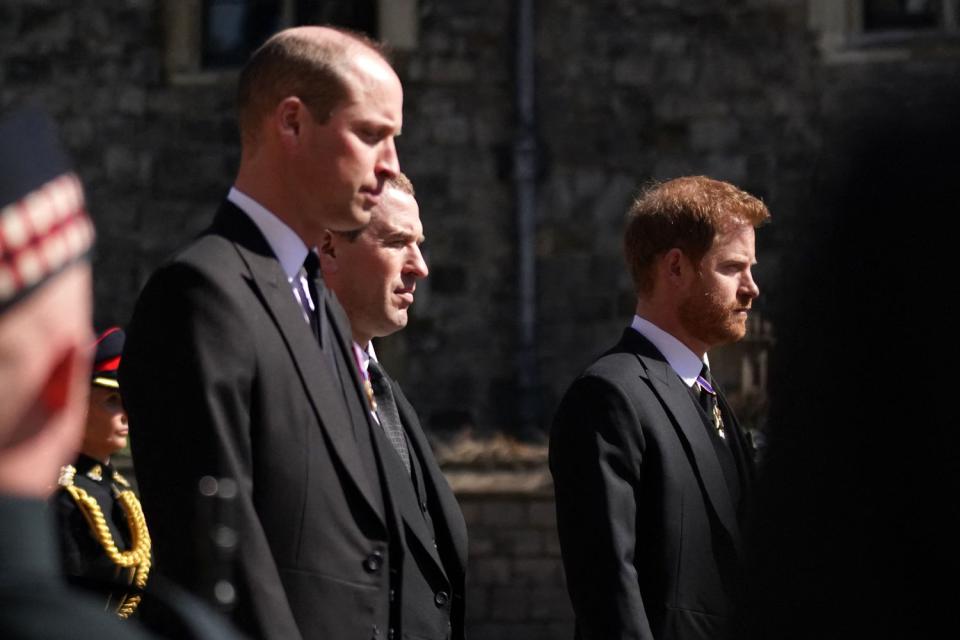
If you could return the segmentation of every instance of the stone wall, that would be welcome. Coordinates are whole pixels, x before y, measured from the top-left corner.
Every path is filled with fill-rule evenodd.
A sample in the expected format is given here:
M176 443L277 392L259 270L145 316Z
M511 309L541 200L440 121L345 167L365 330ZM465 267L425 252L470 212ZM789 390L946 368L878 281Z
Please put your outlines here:
M815 68L802 3L778 1L562 1L536 3L536 109L540 157L536 239L538 407L540 425L548 424L561 393L579 369L616 340L632 314L634 300L620 253L621 219L632 197L643 183L686 173L706 173L733 181L765 198L778 219L794 217L809 175L808 152L816 138ZM516 16L501 3L422 1L421 46L400 66L407 90L403 163L419 185L432 271L427 299L419 301L407 331L383 341L388 358L400 371L414 403L434 428L457 426L457 421L510 431L517 426L517 239L509 153L515 130L512 71ZM778 231L773 227L761 233L761 287L774 279Z
M700 171L733 180L767 198L778 221L794 216L804 182L817 108L811 96L813 58L801 3L783 0L677 1L660 0L536 2L535 30L537 135L540 142L539 194L536 214L538 423L547 425L560 394L578 369L616 338L632 312L632 297L619 250L620 220L633 193L647 180ZM517 244L510 153L514 140L514 2L418 0L419 36L416 48L399 53L395 62L406 88L404 134L399 141L402 164L416 184L428 241L425 246L432 273L420 290L408 329L380 343L382 356L434 431L470 425L486 431L518 431ZM148 274L168 255L205 226L233 178L239 152L233 105L235 73L170 74L164 12L174 4L148 0L12 0L0 4L0 108L31 96L46 105L59 120L86 187L100 239L95 258L97 325L124 323ZM775 291L776 247L782 232L775 226L761 233L761 287Z
M468 608L467 621L469 637L478 640L567 640L572 637L573 623L556 536L553 496L531 496L521 493L510 495L459 495L471 538L467 596Z
M955 119L955 112L935 113L939 88L957 83L958 51L941 43L839 63L822 57L808 28L807 3L801 0L554 0L536 3L536 110L540 158L537 213L537 343L539 422L547 425L561 393L578 370L616 339L632 313L633 301L619 246L622 215L640 184L681 174L704 173L733 181L767 200L775 222L758 234L760 315L768 315L787 292L778 289L779 248L804 232L814 174L833 150L823 131L840 132L872 113L894 109L905 117ZM514 138L514 6L513 2L418 0L419 38L416 48L399 54L395 63L406 90L404 134L399 142L403 168L414 179L421 204L431 275L420 289L409 328L378 345L383 358L433 432L471 426L480 431L517 431L517 246L510 153ZM140 286L163 258L205 226L232 179L240 152L234 122L234 73L173 77L165 66L164 0L5 0L0 3L0 108L33 97L55 114L84 181L100 238L95 257L97 326L126 322ZM570 638L572 625L554 534L552 498L541 459L494 474L447 467L467 517L471 539L469 614L472 638ZM715 355L715 370L731 394L742 394L745 422L762 423L767 351L774 333L760 317L747 342Z
M557 534L553 490L546 462L547 451L544 446L525 445L501 437L482 442L463 438L452 448L439 445L438 454L464 513L469 535L469 555L467 583L467 636L473 640L570 640L573 636L573 613L567 593Z

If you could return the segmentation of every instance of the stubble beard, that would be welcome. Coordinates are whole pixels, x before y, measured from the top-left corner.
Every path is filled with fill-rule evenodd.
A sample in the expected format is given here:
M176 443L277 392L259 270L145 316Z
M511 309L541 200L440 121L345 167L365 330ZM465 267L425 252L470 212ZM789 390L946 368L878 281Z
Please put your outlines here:
M745 306L738 301L731 305L727 304L716 292L698 290L681 302L679 309L679 319L688 333L710 347L731 343L742 339L746 333L745 318L735 312Z

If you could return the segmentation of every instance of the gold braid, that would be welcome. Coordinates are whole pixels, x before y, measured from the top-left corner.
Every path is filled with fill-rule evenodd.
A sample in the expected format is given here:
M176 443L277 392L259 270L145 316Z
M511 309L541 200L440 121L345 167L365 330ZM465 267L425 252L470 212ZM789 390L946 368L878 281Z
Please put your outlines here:
M98 502L84 490L72 483L75 471L62 474L60 483L73 498L79 507L91 530L110 560L121 568L134 568L133 584L139 589L145 588L151 565L151 541L140 503L132 491L127 488L116 493L116 497L123 509L132 539L131 549L121 552L117 547ZM128 618L137 608L141 599L141 595L125 595L117 611L117 615L123 619ZM122 477L116 478L126 485L126 481Z

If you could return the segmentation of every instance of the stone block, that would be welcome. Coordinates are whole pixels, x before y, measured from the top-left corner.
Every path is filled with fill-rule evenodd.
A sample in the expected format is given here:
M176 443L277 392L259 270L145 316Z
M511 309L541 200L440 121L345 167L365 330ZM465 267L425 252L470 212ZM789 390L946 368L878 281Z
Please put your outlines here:
M467 143L470 139L471 129L470 124L468 119L462 116L451 116L435 120L432 126L432 130L434 141L439 144L448 145L458 145Z
M743 185L748 177L747 170L747 158L742 155L714 154L708 157L706 174L714 178L731 182L738 185Z
M508 559L500 557L481 557L472 559L468 574L470 583L483 586L490 586L495 585L500 586L509 584L511 580L511 567Z
M501 527L513 527L522 525L524 522L524 504L518 501L496 500L492 500L483 505L482 510L482 523L492 528Z
M139 162L136 152L132 149L125 145L116 144L108 146L104 154L104 162L108 179L121 183L135 181L139 174Z
M475 531L474 527L480 523L482 502L478 500L469 498L459 498L459 506L470 531L472 537Z
M526 638L514 635L512 626L499 623L482 622L482 623L470 625L469 636L471 640L527 640Z
M429 61L424 79L441 84L467 84L476 80L476 68L472 62L461 59L447 59L439 57L434 57Z
M513 561L514 584L524 584L538 587L542 585L554 585L562 582L563 572L558 558L538 557L529 557L527 558L518 558Z
M506 587L490 592L490 612L492 620L500 622L514 622L528 619L530 599L532 594L528 588Z
M573 613L568 594L564 586L555 584L548 586L539 586L531 591L529 615L530 619L544 622L569 620L573 620Z
M649 56L646 55L642 56L634 56L623 58L614 62L613 67L613 78L617 84L628 86L645 87L650 85L654 77L655 66L653 59Z
M145 111L146 97L146 93L144 89L137 87L128 87L121 90L117 99L117 110L122 113L141 116Z
M489 589L476 587L469 590L466 600L466 618L469 625L474 621L481 621L490 619L492 613L489 606Z
M498 548L503 553L516 558L520 558L542 553L542 536L538 530L525 528L520 529L500 530L495 533L498 544Z
M530 525L538 529L544 529L551 530L556 527L556 511L554 501L539 500L537 501L531 501L528 506L528 521Z
M467 525L469 533L469 556L473 558L491 555L498 550L493 538L487 535L477 534L471 527L471 521L467 519Z
M721 150L737 143L741 135L740 125L734 118L703 118L692 121L690 125L690 143L695 150Z

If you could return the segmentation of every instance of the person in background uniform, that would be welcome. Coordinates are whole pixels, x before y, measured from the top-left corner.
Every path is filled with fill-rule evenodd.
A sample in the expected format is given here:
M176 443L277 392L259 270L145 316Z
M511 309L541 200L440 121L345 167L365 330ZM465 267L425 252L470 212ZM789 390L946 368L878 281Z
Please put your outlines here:
M197 485L202 477L227 478L236 483L236 557L232 619L253 638L345 640L360 638L400 639L405 632L403 579L404 539L384 469L384 457L396 454L376 436L356 365L347 318L317 276L317 248L326 229L348 231L364 226L381 198L385 182L400 171L394 140L402 125L402 87L396 74L373 43L332 28L310 26L281 31L255 52L240 75L238 94L242 152L237 178L209 229L150 277L136 304L119 373L124 402L130 418L133 456L142 500L150 524L158 572L210 600L233 594L208 590L203 577L208 558L197 548ZM428 606L450 608L449 599L431 599Z
M21 109L0 118L0 636L6 640L33 639L53 640L82 637L139 639L149 637L138 628L105 615L95 603L67 588L60 569L53 525L46 503L59 467L71 459L81 442L90 368L92 308L91 270L87 257L93 241L93 226L85 211L82 189L56 139L53 122L37 109Z
M406 326L418 279L426 277L429 271L419 247L424 237L412 183L402 174L388 181L380 202L371 212L371 220L365 228L352 232L326 231L320 250L320 265L325 284L336 295L348 317L361 368L369 386L372 418L378 425L374 435L392 449L383 461L388 482L404 525L403 608L404 631L414 637L428 639L462 638L464 634L464 605L467 534L464 519L452 491L439 468L417 416L398 385L378 362L371 338L388 336Z
M757 199L727 183L700 176L679 178L648 188L628 212L624 243L626 257L637 294L636 316L619 341L573 382L556 412L550 442L550 466L555 485L558 529L568 588L576 617L576 637L585 640L717 640L726 637L734 602L742 582L742 546L740 530L752 483L753 465L744 434L709 371L707 352L713 347L743 338L750 306L759 293L750 271L755 263L755 227L770 217L766 207Z
M102 333L97 339L85 432L80 452L75 461L61 469L58 489L51 500L57 515L64 572L73 583L102 591L106 584L117 585L107 593L105 607L123 618L129 617L139 605L141 596L126 589L133 584L140 590L146 588L151 562L151 541L142 509L127 480L110 465L110 457L126 446L128 426L120 396L117 375L125 337L122 329L115 327Z

